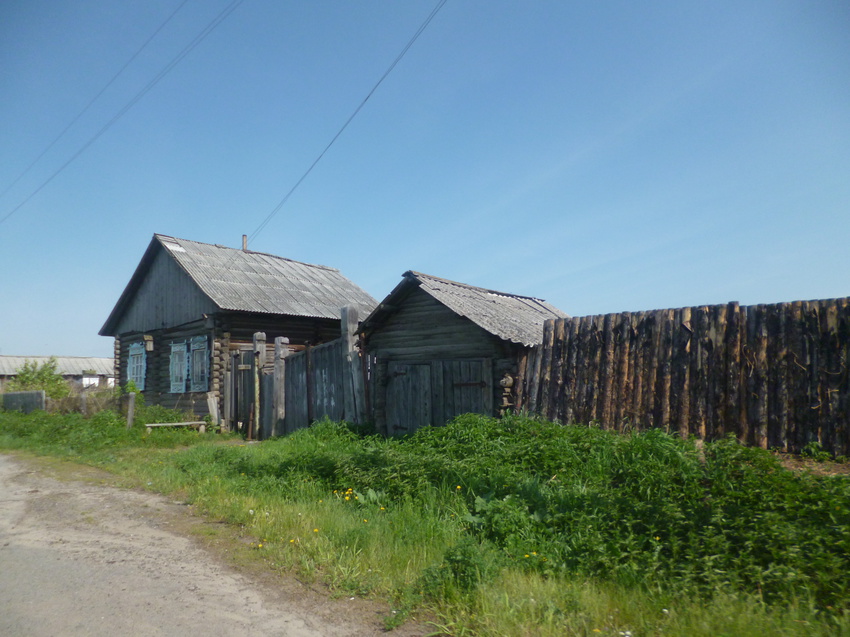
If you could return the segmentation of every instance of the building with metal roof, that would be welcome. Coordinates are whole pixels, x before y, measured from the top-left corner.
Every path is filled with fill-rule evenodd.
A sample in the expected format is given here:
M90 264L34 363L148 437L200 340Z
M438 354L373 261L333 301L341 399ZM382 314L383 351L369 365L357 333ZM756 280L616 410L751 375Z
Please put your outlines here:
M530 347L542 342L544 320L568 316L542 299L505 293L456 282L408 270L397 286L360 325L362 344L375 362L371 386L373 418L380 429L389 434L407 433L425 425L440 425L457 415L468 412L488 414L504 413L513 406L515 381L522 372L521 363Z
M114 360L110 358L93 357L41 356L20 356L0 355L0 390L2 390L9 381L14 378L26 363L34 364L40 367L52 360L56 360L56 371L68 381L81 387L102 386L112 386L114 382Z
M242 250L155 234L120 298L99 333L116 338L116 355L119 383L130 380L157 404L193 410L199 414L207 412L207 392L220 401L227 371L234 365L233 357L250 344L254 333L263 332L271 344L277 336L288 338L293 350L339 338L341 307L352 306L363 317L375 307L376 300L334 268L310 264L247 249L243 242Z

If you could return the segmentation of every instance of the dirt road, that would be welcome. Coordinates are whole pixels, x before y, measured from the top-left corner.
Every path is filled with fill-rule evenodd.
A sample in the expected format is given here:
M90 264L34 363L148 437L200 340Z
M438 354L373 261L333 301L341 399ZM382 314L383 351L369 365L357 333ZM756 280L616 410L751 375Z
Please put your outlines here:
M222 558L227 548L202 547L192 526L208 524L190 514L186 506L158 495L97 484L99 473L92 469L62 480L46 475L43 463L0 454L0 634L7 636L150 636L163 635L329 637L381 635L385 610L369 602L350 598L334 599L292 580L238 572ZM424 631L408 626L389 634L400 637L422 635ZM101 473L101 481L112 479Z

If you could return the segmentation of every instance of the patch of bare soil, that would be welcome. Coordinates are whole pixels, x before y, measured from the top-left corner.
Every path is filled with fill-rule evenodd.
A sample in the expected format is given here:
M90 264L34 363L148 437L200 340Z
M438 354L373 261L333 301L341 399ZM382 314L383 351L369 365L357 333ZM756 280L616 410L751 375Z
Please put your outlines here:
M139 490L117 488L120 478L95 469L38 458L34 459L0 454L0 634L7 636L55 636L172 635L326 637L384 635L383 619L390 611L385 605L347 597L333 599L327 591L279 574L244 556L249 549L236 527L205 521L183 503ZM401 637L423 636L433 629L409 623L389 634Z
M830 461L820 461L802 456L777 452L776 454L784 468L799 472L808 472L820 476L831 476L850 475L850 463L844 462L842 463Z

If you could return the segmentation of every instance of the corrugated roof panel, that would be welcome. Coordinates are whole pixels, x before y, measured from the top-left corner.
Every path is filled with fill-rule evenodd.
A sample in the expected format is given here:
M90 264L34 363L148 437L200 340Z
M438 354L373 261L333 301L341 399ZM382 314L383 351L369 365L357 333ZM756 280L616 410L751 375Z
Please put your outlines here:
M206 294L222 309L326 318L339 318L339 308L352 303L362 315L368 314L377 303L371 296L333 268L302 263L264 253L248 252L219 246L156 235L159 240Z
M530 345L542 342L543 323L546 319L567 317L560 310L540 299L502 293L446 280L415 272L410 272L405 274L420 283L420 288L451 309L459 315L464 316L491 333L505 340Z
M89 357L56 357L58 374L66 375L79 376L86 372L92 371L97 375L110 376L114 375L114 362L113 358ZM0 375L5 376L15 375L27 361L34 362L40 366L50 360L50 356L18 356L0 355Z

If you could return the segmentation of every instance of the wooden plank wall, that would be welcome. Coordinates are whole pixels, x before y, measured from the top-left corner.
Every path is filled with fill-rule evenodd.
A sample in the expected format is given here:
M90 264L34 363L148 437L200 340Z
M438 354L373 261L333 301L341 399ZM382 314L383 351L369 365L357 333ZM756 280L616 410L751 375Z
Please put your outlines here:
M814 440L835 454L850 455L850 299L842 299L749 306L730 304L551 320L545 323L544 342L521 359L516 407L561 422L597 423L608 430L657 428L710 440L733 434L750 445L796 452Z
M291 432L297 429L307 427L313 420L320 420L326 416L332 420L341 420L345 418L344 408L345 402L343 385L350 371L345 369L344 363L345 343L343 338L292 354L286 358L285 385L285 432Z

